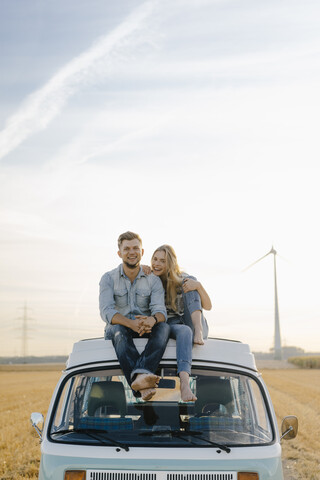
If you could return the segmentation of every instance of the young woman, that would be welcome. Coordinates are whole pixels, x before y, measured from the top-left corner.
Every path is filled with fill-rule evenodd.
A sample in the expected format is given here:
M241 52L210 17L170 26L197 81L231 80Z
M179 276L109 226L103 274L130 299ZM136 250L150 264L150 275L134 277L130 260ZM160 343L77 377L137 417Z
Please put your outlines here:
M176 340L178 372L180 379L181 400L187 402L196 400L195 396L192 392L189 385L189 377L191 372L192 356L192 347L193 343L203 345L204 341L208 334L208 327L202 313L202 308L209 311L212 307L210 298L200 282L180 270L174 249L169 245L162 245L154 251L151 261L152 272L156 275L160 277L165 291L165 297L167 313L168 318L167 322L170 326L170 336Z

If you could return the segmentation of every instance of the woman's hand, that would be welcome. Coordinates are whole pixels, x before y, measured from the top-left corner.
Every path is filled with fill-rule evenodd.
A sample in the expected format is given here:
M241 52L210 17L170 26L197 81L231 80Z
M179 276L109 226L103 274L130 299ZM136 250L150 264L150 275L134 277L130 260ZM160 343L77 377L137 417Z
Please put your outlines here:
M203 309L207 310L211 310L212 306L211 300L208 294L200 282L196 280L190 278L186 278L183 283L182 286L184 293L197 290L196 291L199 293Z
M186 278L188 279L185 279L182 285L182 286L184 293L186 293L190 291L198 290L199 286L200 286L200 282L197 281L190 278Z
M151 267L147 265L141 265L143 271L145 275L150 275L152 272Z

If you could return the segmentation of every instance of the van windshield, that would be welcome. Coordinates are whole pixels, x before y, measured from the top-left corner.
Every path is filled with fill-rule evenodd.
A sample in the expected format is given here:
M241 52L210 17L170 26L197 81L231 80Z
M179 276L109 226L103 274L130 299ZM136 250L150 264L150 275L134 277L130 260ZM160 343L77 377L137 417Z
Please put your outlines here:
M152 401L146 402L134 396L121 371L115 368L77 373L68 377L60 389L59 397L51 418L49 436L52 441L75 444L135 446L184 447L199 447L262 445L272 442L273 434L266 404L258 382L252 377L239 373L194 369L190 378L190 386L197 398L195 402L185 403L180 400L180 383L175 369L165 368L161 370L161 378L157 392Z

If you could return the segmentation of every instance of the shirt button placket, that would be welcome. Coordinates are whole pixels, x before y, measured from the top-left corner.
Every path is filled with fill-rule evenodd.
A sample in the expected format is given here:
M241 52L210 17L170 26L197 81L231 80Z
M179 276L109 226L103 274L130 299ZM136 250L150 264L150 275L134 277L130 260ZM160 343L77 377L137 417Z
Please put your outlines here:
M132 312L134 308L134 288L133 290L132 285L130 285L130 289L129 293L130 299L130 308Z

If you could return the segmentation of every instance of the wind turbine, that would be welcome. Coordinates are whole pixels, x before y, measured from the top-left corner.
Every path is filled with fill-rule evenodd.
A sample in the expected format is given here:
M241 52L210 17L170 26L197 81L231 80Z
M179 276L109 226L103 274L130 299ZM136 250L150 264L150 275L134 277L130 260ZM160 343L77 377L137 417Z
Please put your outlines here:
M248 270L250 268L262 260L266 257L271 254L274 256L273 263L274 261L274 359L278 360L282 359L282 352L281 339L280 328L279 313L278 298L277 283L276 262L276 258L277 252L272 245L271 250L265 255L259 259L248 266L244 271Z

